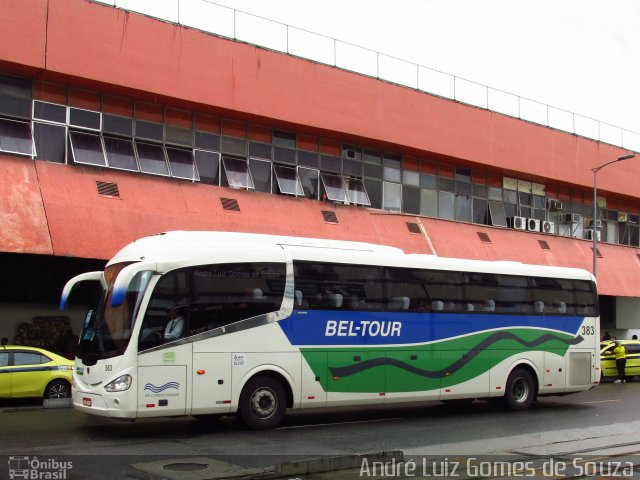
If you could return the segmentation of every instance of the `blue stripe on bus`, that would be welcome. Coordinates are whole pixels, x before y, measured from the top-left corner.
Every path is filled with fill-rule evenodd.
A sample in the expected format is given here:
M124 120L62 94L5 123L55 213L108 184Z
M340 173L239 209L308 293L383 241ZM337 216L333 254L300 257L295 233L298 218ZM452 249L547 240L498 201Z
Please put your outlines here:
M368 312L323 310L294 310L291 316L278 322L291 344L296 346L305 345L372 345L411 344L431 342L493 329L518 327L550 329L576 335L585 317L567 316L528 316L524 315L460 314L390 312Z

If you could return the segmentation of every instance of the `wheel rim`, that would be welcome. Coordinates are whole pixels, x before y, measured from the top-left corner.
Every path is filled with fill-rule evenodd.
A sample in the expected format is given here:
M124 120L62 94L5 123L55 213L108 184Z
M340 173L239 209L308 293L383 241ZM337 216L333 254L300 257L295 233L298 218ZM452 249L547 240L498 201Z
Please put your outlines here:
M518 403L522 403L526 402L530 393L528 384L523 377L517 377L514 382L511 391L511 396L514 402Z
M262 387L254 392L251 398L251 408L253 413L260 418L267 418L274 414L277 407L277 397L274 391L270 388Z
M67 396L67 389L65 385L61 384L55 384L50 387L49 392L49 399L66 398Z

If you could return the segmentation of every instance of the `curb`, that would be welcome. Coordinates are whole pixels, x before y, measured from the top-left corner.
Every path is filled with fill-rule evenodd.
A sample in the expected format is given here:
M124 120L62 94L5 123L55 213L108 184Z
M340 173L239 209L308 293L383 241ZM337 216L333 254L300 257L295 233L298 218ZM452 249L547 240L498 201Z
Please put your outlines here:
M250 475L241 475L232 478L235 480L243 480L247 479L262 480L271 480L298 475L341 471L355 469L360 469L364 461L373 462L400 462L404 460L404 456L403 451L397 450L387 451L363 454L329 457L281 463L262 473Z
M44 399L43 401L42 408L46 409L69 408L73 407L73 403L72 398L61 398L59 399Z

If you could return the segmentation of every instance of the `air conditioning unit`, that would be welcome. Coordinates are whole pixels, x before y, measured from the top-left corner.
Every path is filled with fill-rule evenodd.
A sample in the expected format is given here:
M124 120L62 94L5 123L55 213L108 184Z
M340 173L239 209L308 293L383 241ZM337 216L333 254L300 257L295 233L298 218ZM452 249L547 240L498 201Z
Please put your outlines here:
M593 229L593 220L591 219L586 219L586 227L589 228ZM596 223L596 229L600 229L604 226L603 225L601 220L597 220Z
M355 160L362 160L362 156L361 152L354 149L345 149L343 154L344 158Z
M528 231L532 231L539 232L540 230L540 220L538 219L532 218L528 218L527 221L527 229Z
M628 222L628 214L625 212L618 212L617 218L619 223L624 223Z
M540 230L541 232L551 234L555 233L555 226L554 222L548 221L542 221L541 223Z
M563 210L563 206L561 201L553 199L549 199L548 202L548 207L550 211L558 211Z
M515 216L508 219L509 221L509 226L514 229L521 230L526 230L527 222L526 224L527 219L525 217Z
M585 238L588 240L593 240L594 236L593 238L594 232L595 232L597 242L601 240L601 232L597 230L594 231L593 229L588 229L586 230L585 231Z
M561 217L562 223L570 224L571 223L580 223L582 219L581 215L577 214L565 214L565 215Z

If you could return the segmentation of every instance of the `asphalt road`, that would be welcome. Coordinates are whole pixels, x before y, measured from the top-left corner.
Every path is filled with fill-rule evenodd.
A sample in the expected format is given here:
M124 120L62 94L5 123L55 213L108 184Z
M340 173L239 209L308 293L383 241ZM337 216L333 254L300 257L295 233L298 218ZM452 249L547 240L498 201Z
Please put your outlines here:
M190 418L148 419L135 422L124 422L85 415L70 409L41 409L39 405L10 402L0 403L0 455L37 457L41 459L72 459L75 467L66 478L79 478L90 472L92 478L160 478L152 473L131 466L136 463L150 463L170 458L213 458L229 464L255 468L303 459L399 450L413 454L470 454L514 450L522 439L537 439L538 443L549 444L583 436L591 438L624 431L639 420L640 381L623 384L606 383L591 391L564 397L541 398L530 411L516 413L504 411L489 403L477 401L467 407L456 409L435 402L399 407L379 407L356 410L333 409L311 412L291 412L281 427L270 431L251 431L244 428L231 416L214 423L207 423ZM5 465L0 464L0 475ZM189 468L185 459L184 468Z

